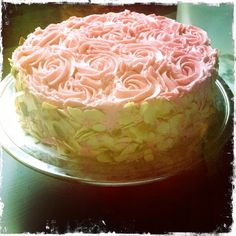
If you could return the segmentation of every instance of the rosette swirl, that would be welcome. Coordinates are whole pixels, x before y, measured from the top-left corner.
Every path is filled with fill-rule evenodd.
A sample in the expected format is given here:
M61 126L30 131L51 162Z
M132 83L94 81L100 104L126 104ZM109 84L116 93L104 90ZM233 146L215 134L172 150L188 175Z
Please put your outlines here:
M193 45L208 45L208 41L206 32L194 26L185 26L184 30L183 28L182 37L183 41L188 45L192 46Z
M121 77L117 84L117 86L114 94L116 98L117 98L122 101L133 101L138 102L146 99L147 98L154 97L158 95L160 91L160 88L157 82L154 78L141 75L131 71L127 72L123 75Z
M33 80L40 81L42 85L43 84L46 85L50 88L52 88L57 89L60 83L64 83L66 81L71 77L74 72L75 64L75 59L73 55L70 51L66 50L59 50L58 48L54 47L49 47L45 52L42 56L41 54L40 60L35 59L37 63L32 62L31 64L32 68L32 76Z
M170 84L172 85L172 89L173 89L177 86L186 86L191 85L191 83L195 81L199 81L205 78L206 75L204 70L202 69L204 65L200 59L196 55L179 51L177 51L172 53L170 60L171 64L168 65L160 69L159 70L160 75L161 74L164 81L166 81L166 84L169 84L168 88L170 88ZM173 81L172 83L169 81Z
M77 30L75 30L68 33L68 35L64 38L65 39L61 41L61 46L66 48L76 53L76 51L77 51L80 44L81 38L81 37Z
M118 72L119 66L119 60L114 53L104 52L101 51L101 53L95 53L87 55L85 55L79 60L76 68L77 70L78 77L85 77L83 76L89 77L95 80L101 80L107 77L111 78L112 77Z
M99 89L100 85L98 81L95 81L85 77L84 78L79 80L77 77L77 73L74 78L69 79L65 84L60 84L58 91L57 96L59 96L64 100L64 104L72 106L80 104L89 103L95 99L99 99Z
M35 66L37 66L43 56L46 54L43 48L38 47L24 46L20 46L13 52L12 59L18 69L25 72L29 74L32 73L32 68Z
M149 43L134 43L136 44L131 44L125 45L122 47L120 47L120 54L123 56L124 60L131 69L131 70L135 70L138 73L143 73L141 72L145 70L150 66L156 68L159 66L159 62L163 59L163 56L160 50L158 50L157 45L153 45Z
M56 24L52 24L43 30L42 29L38 27L35 31L34 34L30 34L27 38L24 44L25 45L32 46L36 46L43 47L51 45L57 45L61 42L60 41L64 39L66 35L66 32L63 32L63 28Z

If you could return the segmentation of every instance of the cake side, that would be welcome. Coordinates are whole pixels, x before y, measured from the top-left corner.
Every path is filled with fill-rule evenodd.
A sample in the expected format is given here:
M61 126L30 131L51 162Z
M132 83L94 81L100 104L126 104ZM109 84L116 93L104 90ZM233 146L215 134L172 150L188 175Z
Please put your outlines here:
M91 174L87 169L93 169L92 173L98 173L99 176L108 174L115 167L113 178L121 177L131 172L133 177L142 171L146 174L153 170L153 175L158 171L167 171L171 173L168 168L175 168L171 171L176 171L180 168L187 168L199 160L203 150L202 146L206 140L208 130L214 116L214 105L213 101L214 89L214 83L202 84L202 88L198 88L190 94L184 96L178 101L172 101L165 99L157 99L151 103L145 102L138 104L131 102L126 104L118 113L116 122L117 126L113 130L106 126L106 120L111 118L109 113L103 110L83 108L68 107L65 109L61 109L40 99L28 91L23 90L19 90L19 94L16 99L16 106L21 118L21 123L26 132L42 142L51 146L55 146L59 154L68 156L74 160L76 165L71 168L78 169L87 176ZM137 172L133 173L134 165ZM203 92L199 94L199 89Z

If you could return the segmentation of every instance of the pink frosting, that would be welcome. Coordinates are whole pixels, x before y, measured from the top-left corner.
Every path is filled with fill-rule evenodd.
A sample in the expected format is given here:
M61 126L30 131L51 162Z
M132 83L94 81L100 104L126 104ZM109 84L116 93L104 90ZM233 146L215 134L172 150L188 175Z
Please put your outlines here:
M192 89L196 84L209 78L213 72L217 57L217 51L211 48L208 41L206 32L196 27L182 24L163 16L146 15L126 10L119 13L110 13L98 15L92 15L82 18L72 17L65 21L58 24L52 24L44 29L38 28L28 36L23 45L19 46L12 55L13 63L22 74L27 85L31 91L56 104L75 106L82 105L97 106L105 104L124 103L130 101L139 102L159 97L175 98Z

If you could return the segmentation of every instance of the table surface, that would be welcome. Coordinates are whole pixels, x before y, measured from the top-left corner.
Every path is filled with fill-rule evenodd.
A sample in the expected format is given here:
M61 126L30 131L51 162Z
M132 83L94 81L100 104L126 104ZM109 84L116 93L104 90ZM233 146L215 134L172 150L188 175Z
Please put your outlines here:
M229 232L232 222L231 198L232 188L231 182L233 153L232 136L228 140L216 159L215 168L210 170L206 166L202 165L191 171L185 172L164 181L139 186L125 187L101 187L78 183L67 182L47 176L30 169L15 160L3 150L2 157L2 176L0 197L4 205L3 213L1 219L0 233L15 233L32 232L61 233L78 231L94 233L114 231L118 233L140 233L187 232ZM145 12L152 12L176 18L176 6L167 6L149 5L144 7L139 5L127 7L122 6L114 7L91 5L55 5L51 4L43 5L16 5L8 4L4 6L3 16L4 22L3 33L4 59L3 76L7 75L9 71L9 65L7 59L17 44L20 36L25 36L37 26L43 27L52 22L58 22L72 15L84 15L97 12L119 11L127 8ZM231 130L233 120L231 116Z

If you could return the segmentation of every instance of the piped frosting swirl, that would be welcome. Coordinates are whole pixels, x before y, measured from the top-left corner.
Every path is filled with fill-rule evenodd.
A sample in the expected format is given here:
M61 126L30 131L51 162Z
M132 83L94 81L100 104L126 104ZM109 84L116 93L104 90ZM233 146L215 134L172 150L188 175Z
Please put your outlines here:
M45 99L63 106L77 106L81 105L94 106L102 106L106 104L122 104L130 101L139 102L159 97L175 98L190 90L197 84L209 78L213 73L218 52L209 45L206 32L196 27L182 24L163 16L147 15L126 10L119 13L110 13L98 15L91 15L83 18L72 17L67 20L57 24L52 24L44 29L38 28L28 36L24 43L14 51L12 59L13 63L21 74L30 90Z

